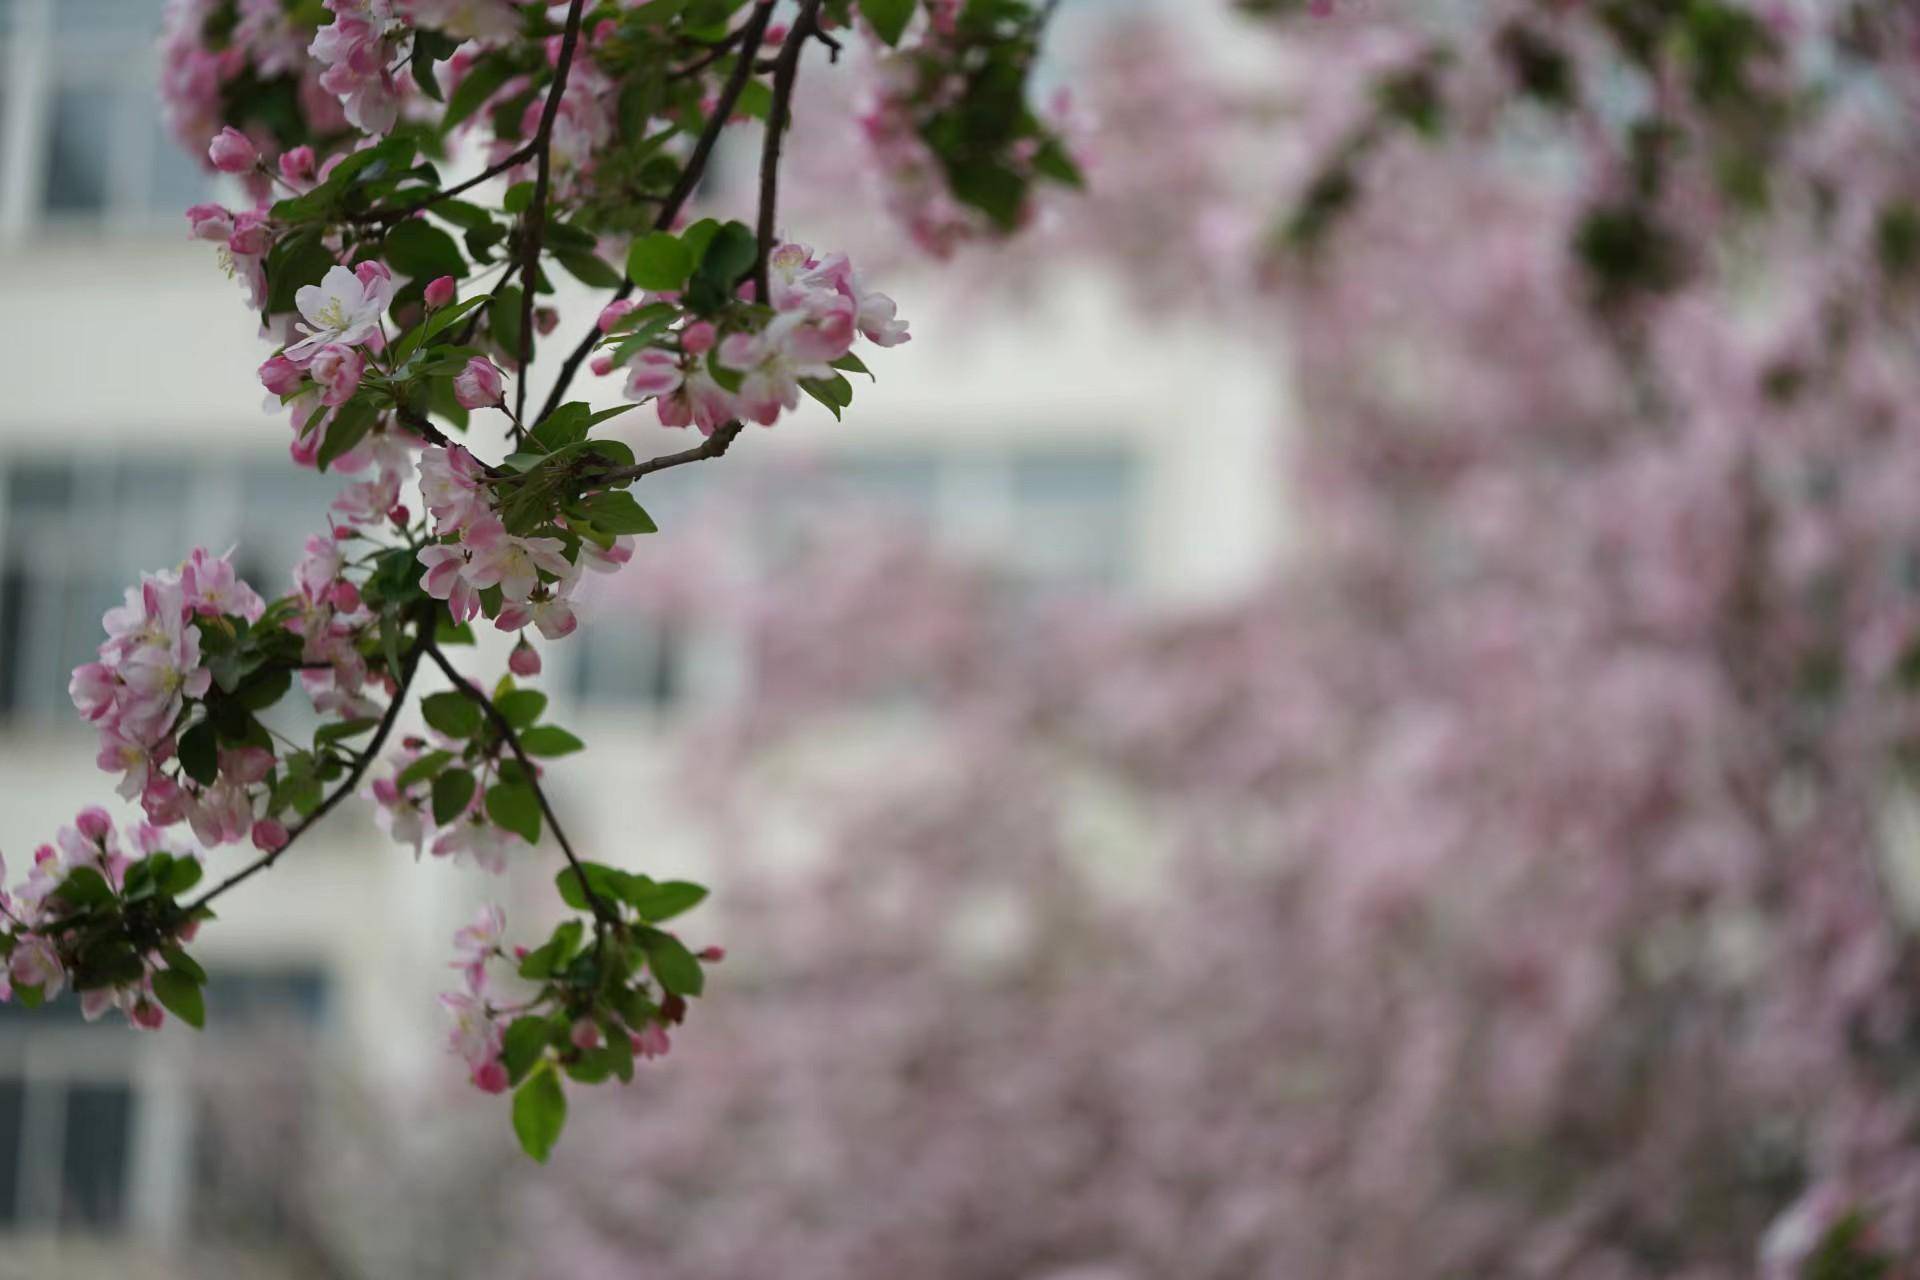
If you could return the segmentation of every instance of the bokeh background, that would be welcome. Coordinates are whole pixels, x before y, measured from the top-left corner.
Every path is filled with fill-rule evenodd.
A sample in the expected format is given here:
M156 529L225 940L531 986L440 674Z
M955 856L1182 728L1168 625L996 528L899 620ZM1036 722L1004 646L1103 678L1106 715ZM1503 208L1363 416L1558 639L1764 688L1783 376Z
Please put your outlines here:
M811 73L785 220L795 237L850 251L914 325L843 424L812 410L747 436L726 460L643 483L661 528L546 657L554 714L592 747L550 771L553 797L590 857L714 887L684 932L729 953L672 1052L623 1089L578 1090L560 1152L537 1170L443 1046L450 934L488 900L531 938L550 909L550 859L493 880L406 857L351 806L205 932L211 1028L143 1034L0 1005L0 1276L466 1280L1444 1280L1451 1277L1879 1277L1913 1272L1920 814L1911 784L1920 472L1911 330L1892 292L1851 348L1831 334L1832 297L1888 286L1887 215L1914 185L1913 98L1835 93L1837 124L1812 141L1843 212L1809 232L1793 200L1689 289L1659 252L1662 302L1630 317L1593 292L1592 200L1627 168L1525 116L1491 126L1502 91L1467 76L1448 138L1365 138L1372 199L1329 189L1325 157L1359 145L1385 73L1411 64L1432 30L1380 5L1344 4L1309 32L1201 0L1067 0L1041 77L1073 123L1092 189L1052 198L1015 244L930 265L886 215L847 115L859 71ZM284 426L261 410L254 325L179 213L220 190L158 113L158 0L0 0L0 848L15 859L107 789L64 690L125 581L206 544L271 592L335 487L286 464ZM732 152L701 196L716 211L751 199L748 151ZM1716 228L1709 196L1682 190L1667 209L1682 227ZM681 445L642 412L619 421L641 454ZM1525 5L1435 4L1443 28ZM1821 4L1777 4L1768 21L1818 23ZM1315 267L1282 272L1275 226ZM1282 211L1340 211L1330 233Z

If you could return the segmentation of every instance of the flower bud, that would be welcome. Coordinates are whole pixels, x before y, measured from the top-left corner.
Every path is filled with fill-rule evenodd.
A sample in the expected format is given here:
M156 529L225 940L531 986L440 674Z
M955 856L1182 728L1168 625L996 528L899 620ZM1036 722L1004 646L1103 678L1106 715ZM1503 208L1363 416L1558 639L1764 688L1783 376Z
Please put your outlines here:
M129 1011L128 1016L130 1023L137 1028L148 1030L157 1030L164 1023L165 1015L161 1007L143 996L137 1000Z
M105 810L97 806L90 806L79 813L76 820L76 826L85 837L96 844L104 840L112 832L112 822Z
M283 824L276 820L268 818L256 820L251 829L251 838L254 846L263 852L272 853L286 846L290 838L288 831Z
M449 304L455 299L456 285L452 275L443 275L433 280L424 288L424 299L428 308L440 308Z
M461 406L470 410L503 404L501 371L485 358L476 356L469 360L468 364L453 380L455 398Z
M557 309L552 307L537 307L534 312L535 329L539 335L544 336L552 334L558 327L560 318Z
M315 171L315 154L310 146L301 145L282 153L278 161L279 172L286 181L294 185L304 185L313 179Z
M285 396L298 390L302 384L303 374L299 367L282 354L275 354L259 367L258 373L262 385L271 393L278 396Z
M583 1051L590 1051L599 1047L601 1043L600 1029L590 1018L581 1017L573 1023L570 1034L571 1043L577 1048Z
M218 171L235 174L248 172L256 166L259 159L258 152L251 140L233 126L226 126L210 143L208 153L210 161Z
M712 348L716 340L716 329L709 321L698 321L686 327L681 336L683 350L690 355L702 354Z
M516 676L525 677L537 676L542 671L542 662L539 654L523 636L516 645L510 654L508 665L511 672Z

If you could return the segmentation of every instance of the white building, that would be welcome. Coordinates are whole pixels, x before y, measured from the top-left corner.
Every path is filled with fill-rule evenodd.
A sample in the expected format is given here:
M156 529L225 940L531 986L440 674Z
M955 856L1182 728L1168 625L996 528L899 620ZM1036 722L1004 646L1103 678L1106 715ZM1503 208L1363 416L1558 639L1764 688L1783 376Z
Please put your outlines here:
M16 868L83 804L112 800L110 779L93 768L94 743L66 699L67 672L99 643L99 616L139 572L177 562L193 545L238 546L245 575L271 596L337 485L287 463L285 422L263 412L253 369L264 356L252 319L206 245L188 240L179 211L213 189L163 132L154 95L159 0L0 0L0 560L0 846ZM843 425L812 411L770 433L751 430L726 460L649 480L644 498L665 528L640 553L673 555L673 513L697 487L726 485L797 451L820 451L827 469L906 503L951 545L1035 577L1086 580L1173 604L1229 591L1258 572L1274 542L1273 394L1259 353L1223 360L1220 333L1150 333L1100 279L1063 280L1043 304L991 318L942 304L938 276L886 282L913 323L915 341L886 355ZM318 1025L329 1058L404 1080L451 1073L431 995L442 987L449 934L489 889L469 872L412 860L381 837L355 804L268 875L232 896L198 948L215 975L211 1030L202 1037L173 1025L155 1037L81 1024L70 1000L38 1014L0 1008L0 1276L160 1275L150 1247L196 1231L195 1187L207 1176L190 1082L226 1036L246 1036L243 1006ZM725 688L643 617L594 621L550 653L542 685L593 750L553 769L553 794L581 845L599 851L619 836L620 812L586 810L590 778L613 781L630 796L686 707ZM626 435L642 453L685 447L640 412ZM647 869L698 873L698 848L666 844ZM1162 371L1185 363L1208 376L1169 384ZM574 332L596 305L582 295L566 324Z

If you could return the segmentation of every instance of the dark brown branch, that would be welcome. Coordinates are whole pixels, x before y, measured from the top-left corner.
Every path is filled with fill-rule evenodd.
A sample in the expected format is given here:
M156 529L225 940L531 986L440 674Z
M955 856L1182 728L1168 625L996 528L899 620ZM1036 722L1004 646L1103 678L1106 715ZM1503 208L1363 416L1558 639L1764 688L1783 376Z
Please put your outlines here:
M757 302L770 305L771 297L768 267L777 214L779 167L784 136L791 119L791 103L801 58L807 40L818 31L817 22L821 0L804 0L781 48L775 65L771 107L767 117L760 172L760 192L757 227L757 254L753 269Z
M591 475L591 483L602 486L615 486L629 483L643 476L683 465L722 457L743 429L743 423L736 420L722 425L699 446L671 454L663 455L629 466L611 469Z
M312 812L290 829L286 843L230 875L183 908L188 913L205 906L224 893L270 867L294 845L297 840L316 825L357 788L365 773L384 746L406 701L423 653L430 646L434 632L433 613L424 609L418 620L416 638L403 657L401 671L396 675L397 687L371 740L358 755L346 778Z
M477 175L453 186L436 192L427 198L412 204L384 210L374 210L356 217L352 221L364 224L378 224L403 220L427 209L443 200L449 199L502 174L533 157L533 144L529 143Z
M536 157L536 175L532 198L522 218L522 282L521 331L519 337L519 366L516 379L516 436L520 430L518 422L524 419L526 403L526 377L532 359L534 301L547 208L551 163L551 137L578 42L585 0L571 0L552 86L531 144Z
M576 875L597 919L608 926L619 922L618 912L594 890L540 782L537 768L525 752L513 726L488 696L454 668L437 646L429 642L425 651L458 691L478 706L509 748L525 774L527 783L534 793L547 825Z
M670 230L704 174L713 151L753 72L752 64L770 22L772 5L758 3L753 14L742 29L740 58L716 102L715 108L653 224L656 231ZM601 337L596 324L566 358L538 416L543 420L556 409L583 364ZM626 280L617 288L612 301L626 300L634 291L632 280Z

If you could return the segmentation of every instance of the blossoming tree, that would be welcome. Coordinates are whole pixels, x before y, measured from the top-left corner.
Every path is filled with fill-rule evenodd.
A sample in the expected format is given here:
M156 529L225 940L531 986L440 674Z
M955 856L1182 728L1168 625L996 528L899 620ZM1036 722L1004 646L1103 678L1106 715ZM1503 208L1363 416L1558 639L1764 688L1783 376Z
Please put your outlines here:
M774 0L323 0L175 0L168 13L166 103L173 130L244 187L252 204L188 209L192 237L215 244L271 350L258 375L292 423L291 464L351 476L310 540L288 593L268 600L204 548L135 585L107 616L99 657L73 673L73 703L101 735L99 762L146 817L128 833L94 807L36 851L28 875L4 897L5 996L34 1006L71 987L91 1019L116 1006L138 1027L204 1022L203 971L186 950L223 898L276 864L337 807L364 790L399 843L497 872L549 835L564 857L556 888L573 914L536 945L508 947L502 914L492 909L457 939L466 988L445 998L475 1086L514 1093L513 1126L527 1152L545 1160L565 1121L563 1081L630 1080L636 1057L662 1054L719 949L693 950L665 926L706 892L589 861L574 848L541 784L545 762L583 747L546 716L533 633L556 643L576 629L570 600L583 574L617 572L654 524L629 490L642 477L724 455L749 421L770 428L809 395L840 415L866 367L857 347L889 348L909 338L890 298L868 287L846 257L781 238L779 184L794 89L807 53L855 29L917 70L888 105L896 152L912 138L956 207L1010 225L1038 177L1073 180L1072 166L1023 96L1044 13L1024 0L799 0L777 15ZM758 201L745 220L690 219L686 212L725 130L754 119L762 134ZM644 402L666 427L698 427L702 443L647 459L595 428ZM460 671L451 655L480 624L519 635L506 674L489 686ZM557 340L556 270L612 295L581 338ZM567 396L587 364L597 375L622 374L629 404L603 413ZM419 701L428 734L393 741L418 673L431 666L453 686ZM275 719L297 685L321 724L297 741ZM204 884L208 853L250 844L252 857ZM523 981L511 999L488 983L499 968ZM531 376L551 365L543 400L530 400Z

